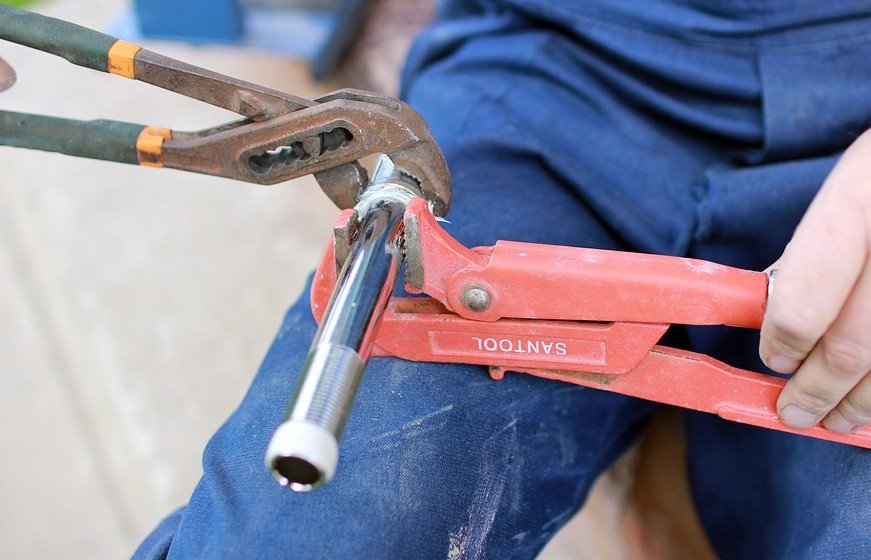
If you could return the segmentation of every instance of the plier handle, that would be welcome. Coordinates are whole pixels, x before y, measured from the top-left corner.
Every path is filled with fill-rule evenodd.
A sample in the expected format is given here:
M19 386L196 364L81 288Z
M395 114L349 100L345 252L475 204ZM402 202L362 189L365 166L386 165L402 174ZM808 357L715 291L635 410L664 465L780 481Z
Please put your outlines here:
M237 179L256 184L274 184L313 173L324 191L339 208L352 208L369 178L357 160L371 154L386 154L419 185L421 195L432 203L437 214L444 215L450 206L450 180L445 161L424 120L404 102L383 95L348 89L340 90L311 101L184 63L91 29L0 4L0 38L60 56L77 65L145 82L238 113L243 119L191 133L110 120L81 121L0 110L0 145L43 150L90 158L157 167L167 167ZM8 88L15 76L9 68L0 66L0 76Z

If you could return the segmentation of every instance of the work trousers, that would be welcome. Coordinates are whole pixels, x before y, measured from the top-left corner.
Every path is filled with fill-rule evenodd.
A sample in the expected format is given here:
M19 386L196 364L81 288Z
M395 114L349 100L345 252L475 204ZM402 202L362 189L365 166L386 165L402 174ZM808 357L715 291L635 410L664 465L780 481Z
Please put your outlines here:
M761 271L780 255L804 212L842 150L871 124L871 4L865 2L649 0L637 3L467 0L444 3L437 21L415 43L405 70L403 96L426 118L445 153L452 174L454 199L446 229L466 246L488 245L502 239L688 256ZM593 480L629 447L658 404L517 373L493 382L483 367L373 359L367 368L341 444L336 478L315 492L298 495L278 486L263 464L266 447L285 410L316 327L305 294L290 310L243 402L208 443L203 460L204 474L187 505L162 522L136 553L136 558L353 559L531 559L582 506ZM691 490L702 522L717 553L724 559L871 558L871 451L728 422L704 413L688 413L685 425ZM757 355L758 331L717 327L689 327L673 332L674 343L742 368L766 372ZM585 293L554 294L553 298L596 297Z

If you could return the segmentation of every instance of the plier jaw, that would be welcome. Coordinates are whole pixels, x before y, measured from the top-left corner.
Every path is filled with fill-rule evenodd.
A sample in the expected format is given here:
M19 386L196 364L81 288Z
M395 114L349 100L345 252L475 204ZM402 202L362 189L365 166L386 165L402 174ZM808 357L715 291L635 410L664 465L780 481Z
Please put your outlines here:
M353 207L361 191L368 182L368 175L357 160L372 154L384 154L409 175L419 187L418 195L430 201L439 215L447 213L450 202L450 179L444 158L422 118L408 105L391 97L345 88L314 100L311 106L257 121L246 120L230 127L201 134L174 135L162 143L159 158L163 166L234 178L253 183L270 185L313 173L324 191L340 209Z

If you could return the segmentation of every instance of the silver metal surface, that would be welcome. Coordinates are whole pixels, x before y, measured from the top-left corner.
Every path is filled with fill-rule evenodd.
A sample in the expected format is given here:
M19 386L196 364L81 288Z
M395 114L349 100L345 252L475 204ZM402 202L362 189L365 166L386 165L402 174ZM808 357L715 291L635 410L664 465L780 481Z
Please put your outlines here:
M461 301L465 307L473 311L483 311L489 308L491 301L490 294L482 287L475 285L470 285L463 288L461 295Z
M413 194L406 182L411 179L395 166L383 155L357 208L360 224L344 265L338 276L336 286L310 350L297 388L288 408L285 421L276 433L267 452L266 462L275 478L282 484L298 491L312 490L333 476L337 457L323 451L337 447L374 340L378 324L388 300L402 260L401 229L404 211ZM284 434L298 433L286 427L295 424L321 427L320 433L331 441L310 440L295 442L286 440Z
M771 299L770 298L773 292L775 282L778 271L778 269L773 269L767 272L768 279L767 290L767 298Z
M355 393L365 365L364 361L356 351L345 345L332 342L320 342L310 350L307 362L304 366L304 375L309 376L308 383L301 383L288 419L307 421L324 428L338 439L344 426ZM310 372L324 372L319 375Z

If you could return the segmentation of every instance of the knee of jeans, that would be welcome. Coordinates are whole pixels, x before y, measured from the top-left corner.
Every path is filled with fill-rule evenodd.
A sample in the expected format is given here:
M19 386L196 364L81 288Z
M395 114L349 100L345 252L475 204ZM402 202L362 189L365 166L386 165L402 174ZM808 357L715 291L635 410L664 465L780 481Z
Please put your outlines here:
M604 434L611 431L621 433L634 423L640 409L636 401L563 383L512 373L500 381L490 380L485 367L451 364L424 364L390 358L373 360L364 376L346 431L344 444L351 453L371 454L414 453L439 459L456 454L457 459L486 457L488 453L501 454L509 438L518 449L509 454L513 457L532 455L547 457L554 469L571 468L590 461L603 442Z

